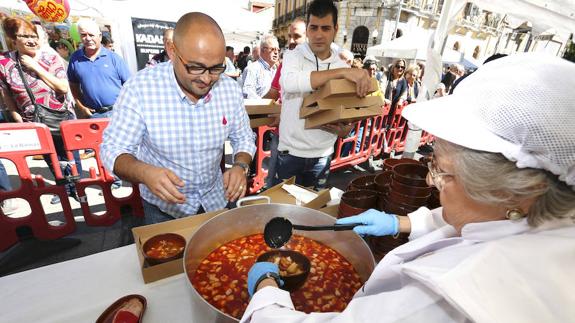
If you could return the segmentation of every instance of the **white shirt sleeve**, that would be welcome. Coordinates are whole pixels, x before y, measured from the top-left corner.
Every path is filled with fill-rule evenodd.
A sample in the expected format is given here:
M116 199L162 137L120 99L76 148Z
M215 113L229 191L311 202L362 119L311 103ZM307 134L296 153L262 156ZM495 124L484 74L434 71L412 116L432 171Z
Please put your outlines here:
M395 322L466 322L466 318L449 304L440 296L436 294L419 282L414 281L401 289L353 299L342 313L312 313L308 314L294 310L288 293L277 288L271 287L261 288L253 297L240 322L249 322L253 323L264 322L301 323L317 323L321 322L346 323L376 322L380 323Z

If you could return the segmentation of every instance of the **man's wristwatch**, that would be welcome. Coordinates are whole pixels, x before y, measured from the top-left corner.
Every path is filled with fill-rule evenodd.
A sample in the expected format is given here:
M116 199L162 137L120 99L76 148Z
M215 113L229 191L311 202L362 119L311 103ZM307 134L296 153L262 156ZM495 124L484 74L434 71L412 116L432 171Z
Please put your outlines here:
M250 171L250 168L248 164L241 162L234 162L232 166L232 167L237 166L242 168L244 172L245 176L248 176Z

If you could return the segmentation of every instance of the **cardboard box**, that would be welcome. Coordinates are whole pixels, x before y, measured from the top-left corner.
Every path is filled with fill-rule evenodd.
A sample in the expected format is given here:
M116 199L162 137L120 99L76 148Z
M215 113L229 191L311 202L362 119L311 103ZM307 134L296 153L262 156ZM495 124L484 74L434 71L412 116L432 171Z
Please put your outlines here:
M305 120L305 128L308 129L318 128L326 124L346 121L347 122L351 122L375 116L382 115L382 106L370 106L372 107L360 108L350 108L340 107L324 111L308 116Z
M187 243L197 228L210 219L227 210L222 210L196 215L165 222L133 228L132 230L140 264L143 279L146 284L184 272L183 259L179 259L165 263L150 266L145 260L142 248L144 243L150 238L158 234L167 233L176 233L185 236Z
M271 203L276 203L297 205L296 198L283 189L282 186L284 184L295 184L295 177L284 180L283 182L269 189L258 195L259 196L267 196L271 198ZM314 209L319 209L326 205L327 202L331 199L329 190L326 189L318 192L305 188L303 188L309 191L317 194L317 197L311 201L302 205L302 206ZM259 200L257 201L253 201L245 202L244 205L260 204L267 203L265 200Z
M339 204L335 205L332 205L322 208L318 210L329 215L335 218L337 218L339 208Z
M279 114L281 110L281 105L276 104L272 99L244 99L244 103L246 111L249 116L258 115L264 115Z
M317 105L318 100L328 98L333 98L345 96L351 97L355 96L356 92L356 83L343 79L336 79L334 80L329 80L326 84L316 91L309 95L304 98L302 106L307 107ZM379 89L378 83L376 79L372 77L371 82L371 86L367 93L373 93Z
M374 106L383 106L384 102L381 96L369 96L362 98L354 96L347 96L345 97L331 98L321 99L316 102L318 104L311 106L302 106L300 109L300 118L306 118L313 114L327 110L334 109L342 107L347 108L364 108Z
M272 124L276 119L277 116L264 116L262 117L254 118L250 118L250 127L252 128L256 128L262 126L268 126Z

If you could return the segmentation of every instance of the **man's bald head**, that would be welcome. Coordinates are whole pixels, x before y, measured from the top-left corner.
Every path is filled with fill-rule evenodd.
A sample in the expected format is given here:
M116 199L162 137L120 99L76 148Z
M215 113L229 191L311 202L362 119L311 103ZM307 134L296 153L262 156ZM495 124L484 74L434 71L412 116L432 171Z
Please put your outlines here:
M173 40L176 46L201 37L208 37L215 40L217 39L221 41L223 47L225 43L223 32L215 20L206 14L198 12L191 12L182 16L177 23L174 31Z

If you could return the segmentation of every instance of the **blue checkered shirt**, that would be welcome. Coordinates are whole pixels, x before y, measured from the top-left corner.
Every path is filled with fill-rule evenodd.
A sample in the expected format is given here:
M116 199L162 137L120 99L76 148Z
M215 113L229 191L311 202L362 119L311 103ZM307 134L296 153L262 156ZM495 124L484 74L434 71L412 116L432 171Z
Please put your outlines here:
M185 182L185 186L179 190L186 196L186 204L174 204L165 202L157 197L144 185L140 185L141 196L148 202L157 206L163 211L176 217L195 214L201 204L207 212L224 208L227 204L224 193L222 173L220 167L225 139L230 140L234 153L245 152L253 156L255 152L255 136L249 125L249 119L244 106L241 90L234 80L223 74L208 94L194 104L184 93L176 82L172 62L157 65L155 68L142 70L124 85L115 104L110 122L104 133L101 154L104 165L108 170L112 170L116 159L119 155L127 153L146 163L171 170Z
M277 70L277 66L269 67L271 66L260 57L257 62L250 64L246 67L246 73L243 82L243 90L244 98L251 99L258 99L266 95L271 87L271 83Z

